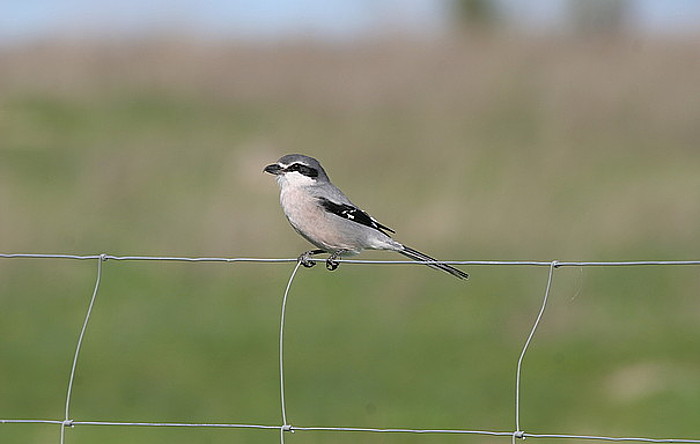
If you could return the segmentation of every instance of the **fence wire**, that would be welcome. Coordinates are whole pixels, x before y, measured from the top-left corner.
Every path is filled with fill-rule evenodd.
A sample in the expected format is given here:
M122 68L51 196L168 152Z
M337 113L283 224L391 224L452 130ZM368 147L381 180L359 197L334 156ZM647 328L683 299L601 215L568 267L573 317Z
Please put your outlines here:
M280 443L285 444L285 433L304 432L338 432L361 433L475 435L498 437L510 437L513 443L519 439L567 439L620 442L700 444L700 438L668 438L604 436L572 434L529 433L522 430L520 399L523 362L547 306L555 270L564 267L626 267L649 266L700 266L700 260L593 261L536 261L532 260L516 261L487 261L471 260L439 261L443 264L481 266L522 266L549 267L541 305L520 352L516 367L515 400L515 429L510 431L447 429L344 427L336 426L302 426L288 424L285 391L284 364L284 338L288 297L301 263L298 258L265 258L185 257L95 254L83 255L70 254L0 253L0 259L94 260L97 264L95 282L74 352L67 387L63 419L0 419L0 424L51 424L59 427L60 432L58 441L62 444L67 443L65 429L80 426L99 426L239 429L280 430ZM255 263L296 263L286 285L282 299L279 329L279 363L281 424L194 423L180 422L147 422L91 421L73 419L70 414L72 393L81 349L102 280L103 263L107 261L142 261L232 263L246 262ZM423 264L427 262L407 260L388 261L382 260L353 260L343 259L340 263L375 265L408 264ZM320 259L310 259L316 263Z

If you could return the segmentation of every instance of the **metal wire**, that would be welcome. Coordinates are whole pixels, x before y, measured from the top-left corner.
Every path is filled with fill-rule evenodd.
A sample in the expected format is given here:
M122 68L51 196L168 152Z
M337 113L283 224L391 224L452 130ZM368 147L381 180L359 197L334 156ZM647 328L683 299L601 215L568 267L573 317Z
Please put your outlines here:
M281 444L284 444L284 432L291 430L287 420L285 392L284 363L284 331L285 327L287 302L290 289L298 270L302 263L299 259L293 270L287 283L283 297L280 320L279 339L279 365L280 387L280 397L282 420L282 425L280 429L280 436Z
M290 426L284 431L297 432L345 432L368 433L405 434L435 434L458 435L476 435L498 437L514 436L514 432L502 431L447 429L388 428L341 427L323 426ZM281 430L280 425L217 423L145 422L101 421L72 421L71 426L103 426L136 427L185 428L249 429L272 430ZM626 437L566 434L540 434L524 433L518 434L518 438L529 439L570 439L617 442L663 443L678 444L700 444L700 439L672 438ZM48 424L61 425L65 421L57 420L27 419L0 419L0 424Z
M73 425L70 416L70 407L77 364L83 341L94 305L99 288L102 276L102 264L104 261L104 255L99 255L97 259L97 276L86 314L81 328L76 347L72 363L69 379L65 404L64 416L64 420L61 424L60 433L60 443L64 444L65 440L65 427Z
M293 426L288 423L285 394L284 365L284 332L286 321L287 300L294 280L301 263L297 258L249 258L152 256L95 254L81 255L71 254L17 253L0 253L0 259L94 260L98 262L97 273L92 293L79 335L72 362L67 391L63 419L0 419L0 424L51 424L60 426L60 444L66 444L65 429L69 427L85 426L154 427L175 427L280 430L280 443L284 444L284 432L331 432L468 435L477 435L503 437L510 436L512 440L529 438L542 439L549 438L625 442L687 444L700 444L700 439L682 438L619 437L569 434L535 434L522 431L520 419L520 396L523 361L545 312L555 270L562 267L625 267L648 266L700 266L700 260L648 260L626 261L539 261L535 260L513 261L470 260L466 261L440 261L446 264L480 266L532 266L549 268L542 304L521 350L516 368L515 431L502 431L447 429L386 428L324 426ZM224 263L257 263L280 264L296 262L285 289L282 302L279 331L279 360L281 425L221 423L89 421L71 419L70 412L72 394L81 347L99 290L105 261L150 261ZM345 260L337 262L362 265L419 264L426 262L399 260L380 261L376 260Z
M522 438L520 419L520 404L522 364L526 353L538 327L545 311L548 300L552 282L554 271L559 261L551 261L543 301L532 328L524 344L517 363L516 370L516 382L515 405L515 420L516 428L513 434L513 442L517 438Z
M187 262L211 262L234 263L242 262L261 263L284 263L297 262L298 258L261 258L239 257L232 258L222 257L193 257L129 255L121 256L106 254L92 254L86 255L64 254L26 253L0 253L0 258L15 259L59 259L92 260L100 258L104 260L125 261L154 261ZM640 260L636 261L557 261L555 268L570 267L603 266L663 266L700 265L700 260ZM502 260L447 260L437 262L452 265L490 266L535 266L550 267L553 261L521 260L506 261ZM434 261L392 260L374 260L338 259L337 262L341 263L375 265L412 264L419 264L434 263ZM310 262L316 262L320 259L309 258Z

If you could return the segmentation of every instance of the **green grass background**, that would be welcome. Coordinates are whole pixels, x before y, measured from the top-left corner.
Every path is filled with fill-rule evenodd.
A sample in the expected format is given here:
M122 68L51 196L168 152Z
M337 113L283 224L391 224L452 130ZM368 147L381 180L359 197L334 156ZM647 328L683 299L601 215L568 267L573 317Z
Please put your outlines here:
M287 152L301 152L319 157L336 183L409 245L444 259L575 260L693 259L700 258L700 62L697 41L630 37L599 39L476 34L428 42L397 39L334 46L308 42L250 44L169 38L113 42L57 41L2 48L0 60L0 252L87 253L247 257L295 257L308 246L289 229L277 204L277 185L261 169ZM333 274L320 267L301 270L290 295L286 346L288 422L300 426L397 427L514 430L515 363L544 294L547 268L469 266L472 279L465 283L420 266L343 265ZM277 343L281 296L293 264L197 264L108 261L77 369L71 416L77 420L280 424ZM550 304L524 364L521 427L528 432L697 438L700 404L700 274L697 267L566 268L556 270ZM62 419L70 362L95 278L95 261L0 260L0 418ZM268 442L279 439L276 431L166 429L80 426L67 431L67 443ZM508 438L352 434L301 431L286 438L291 443L395 443L505 442ZM58 441L58 426L0 424L0 442L45 443ZM399 259L388 253L366 253L361 258Z

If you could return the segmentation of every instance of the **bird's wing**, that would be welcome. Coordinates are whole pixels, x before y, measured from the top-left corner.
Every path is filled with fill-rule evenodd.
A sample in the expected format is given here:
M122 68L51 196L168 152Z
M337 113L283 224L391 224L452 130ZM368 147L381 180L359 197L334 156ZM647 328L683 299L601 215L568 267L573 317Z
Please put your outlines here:
M334 202L324 197L317 197L322 207L327 211L338 216L356 223L358 223L377 230L387 235L386 231L393 233L395 233L395 231L379 222L367 213L351 204Z

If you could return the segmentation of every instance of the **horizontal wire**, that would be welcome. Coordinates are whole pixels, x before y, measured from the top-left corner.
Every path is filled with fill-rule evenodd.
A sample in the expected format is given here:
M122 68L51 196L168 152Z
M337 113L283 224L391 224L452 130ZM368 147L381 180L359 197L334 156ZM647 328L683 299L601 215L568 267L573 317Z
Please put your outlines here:
M10 259L17 258L40 259L63 259L86 260L93 260L101 258L104 260L127 261L167 261L190 262L271 262L296 262L298 258L248 258L240 257L236 258L214 257L182 257L160 256L140 256L136 255L124 256L120 256L105 254L78 255L74 254L52 254L30 253L12 253L10 254L0 253L0 258L6 258Z
M205 428L222 428L257 429L270 429L279 430L281 426L273 425L247 424L217 423L177 423L161 422L157 423L141 422L126 422L104 421L74 421L72 425L101 426L125 426L148 427L182 427Z
M65 422L62 420L56 420L34 419L0 419L0 424L57 424L59 425Z
M552 434L534 434L524 433L523 438L540 438L545 439L549 438L564 439L598 440L618 442L632 442L655 443L700 443L700 439L670 438L658 438L636 437L613 437L589 435Z
M355 264L374 264L378 265L391 264L431 264L435 263L455 265L494 266L550 266L554 261L556 268L566 267L603 266L665 266L700 265L700 260L647 260L625 261L555 261L525 260L455 260L433 261L393 260L374 260L340 259L336 262ZM91 254L87 255L67 254L18 253L0 253L0 258L56 259L93 260L97 259L121 261L160 261L183 262L217 262L232 263L241 262L264 263L283 263L296 262L299 258L263 258L241 257L230 258L224 257L184 257L162 256L146 256L134 255L120 256L105 254ZM321 262L324 260L309 258L313 262Z
M172 427L248 429L279 430L284 427L291 432L301 431L316 432L338 432L383 433L428 434L450 434L496 436L510 436L518 432L478 430L448 429L387 428L350 427L312 426L288 426L253 424L216 423L151 422L90 421L70 421L35 419L0 419L0 424L9 424L13 423L26 424L49 424L75 426L117 426L150 427ZM523 433L519 437L526 438L553 439L572 439L620 442L665 443L690 444L700 444L700 439L670 438L626 437L619 437L567 434L545 434Z
M497 436L512 436L513 432L486 431L482 430L441 429L423 429L401 428L374 428L352 427L304 427L292 426L291 431L329 431L352 432L383 433L402 433L425 434L461 434L474 435Z

